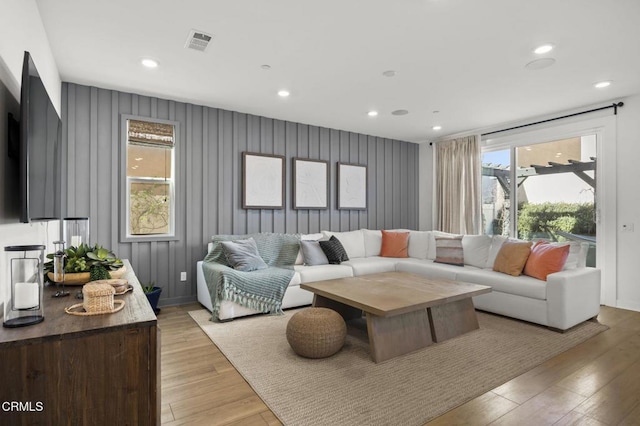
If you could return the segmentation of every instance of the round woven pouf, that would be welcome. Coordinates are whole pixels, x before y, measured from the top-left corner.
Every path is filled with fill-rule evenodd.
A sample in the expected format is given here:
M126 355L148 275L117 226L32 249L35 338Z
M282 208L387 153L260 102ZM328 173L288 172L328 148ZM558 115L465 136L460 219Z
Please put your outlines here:
M340 350L344 344L346 336L346 325L344 320L340 314L328 308L307 308L293 315L287 325L286 336L291 347L298 355L309 358L322 358L331 356Z

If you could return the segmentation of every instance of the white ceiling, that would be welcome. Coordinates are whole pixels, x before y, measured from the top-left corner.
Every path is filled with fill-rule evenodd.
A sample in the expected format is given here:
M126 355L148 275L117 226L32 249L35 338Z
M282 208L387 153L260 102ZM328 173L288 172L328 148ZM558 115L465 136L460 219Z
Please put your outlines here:
M286 120L415 142L583 106L607 102L640 92L640 0L270 0L37 0L38 5L62 80L178 100ZM554 66L536 71L525 69L525 64L537 58L532 48L549 41L557 46L551 53L541 56L556 58ZM215 35L206 53L183 48L191 28ZM153 57L161 64L153 71L139 65L142 57ZM613 80L611 87L599 90L593 88L594 81ZM292 95L284 100L276 92L286 87ZM395 109L408 109L408 116L390 115ZM384 70L398 71L392 78L382 76ZM372 108L380 113L374 119L366 114ZM437 124L443 127L439 133L430 128ZM267 71L260 68L264 63L272 67Z

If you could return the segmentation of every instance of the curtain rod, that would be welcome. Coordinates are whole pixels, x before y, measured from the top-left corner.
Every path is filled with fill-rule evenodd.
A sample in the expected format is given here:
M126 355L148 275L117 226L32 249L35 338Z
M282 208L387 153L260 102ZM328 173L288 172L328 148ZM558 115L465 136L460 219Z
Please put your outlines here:
M566 115L549 119L539 121L531 123L521 125L499 130L494 131L481 134L481 136L485 136L517 129L521 128L549 122L572 117L611 108L614 108L614 115L617 115L617 109L624 106L624 102L618 102L606 106L589 110Z

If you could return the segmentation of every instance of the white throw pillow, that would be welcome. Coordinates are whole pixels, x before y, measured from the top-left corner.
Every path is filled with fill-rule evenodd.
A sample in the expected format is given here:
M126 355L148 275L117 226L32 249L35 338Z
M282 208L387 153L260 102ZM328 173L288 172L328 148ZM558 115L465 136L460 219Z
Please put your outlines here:
M409 257L419 259L427 259L429 251L429 244L431 236L431 231L410 231L410 234L408 248L408 253ZM435 245L435 239L434 242Z
M493 235L490 248L488 255L487 261L485 267L492 269L496 258L499 251L502 245L507 239L507 237L499 235Z
M430 231L429 236L429 242L427 258L433 261L436 257L436 242L435 237L453 238L462 236L458 234L453 234L440 231Z
M382 238L382 234L380 230L374 230L362 229L364 239L365 251L365 257L379 256L381 251Z
M465 264L481 268L484 268L487 263L491 246L492 240L491 236L485 235L464 235L462 239L462 243L464 259Z
M364 234L361 230L354 230L356 231L340 232L322 231L325 237L329 238L334 235L339 240L346 252L349 259L366 257L365 249Z

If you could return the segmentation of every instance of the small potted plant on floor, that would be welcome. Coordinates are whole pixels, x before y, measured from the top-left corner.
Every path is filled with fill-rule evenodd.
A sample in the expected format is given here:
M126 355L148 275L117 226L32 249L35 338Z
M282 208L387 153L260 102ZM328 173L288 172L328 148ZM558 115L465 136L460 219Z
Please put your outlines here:
M150 282L142 286L144 292L155 314L158 315L160 312L160 308L157 307L160 296L162 289L161 287L156 287L154 282Z

